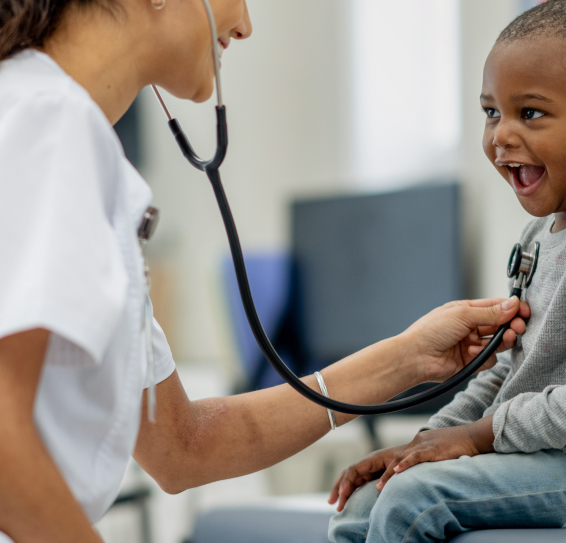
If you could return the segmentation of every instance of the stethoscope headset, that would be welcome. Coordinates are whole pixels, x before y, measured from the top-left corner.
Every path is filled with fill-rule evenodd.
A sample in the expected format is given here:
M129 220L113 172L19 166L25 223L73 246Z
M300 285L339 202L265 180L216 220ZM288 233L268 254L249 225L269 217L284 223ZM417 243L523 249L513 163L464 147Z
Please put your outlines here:
M214 191L227 234L243 306L252 331L259 346L265 357L281 377L298 392L311 401L331 410L354 415L368 415L389 413L412 407L442 395L465 381L484 365L502 343L504 334L510 327L510 322L500 326L488 343L476 358L463 369L448 380L425 391L406 398L375 405L360 405L344 403L327 397L315 391L300 380L282 360L272 345L263 328L255 307L248 280L246 268L236 227L221 181L219 169L226 155L228 144L226 109L223 103L216 23L208 0L202 0L205 8L211 32L216 84L217 104L216 108L217 126L217 148L214 157L206 162L197 155L177 120L172 118L157 88L152 87L168 119L168 125L182 153L192 166L206 173ZM524 288L529 286L536 270L540 246L536 241L529 249L530 253L524 252L520 244L515 245L510 256L507 273L509 278L516 278L509 296L516 296L520 299ZM144 223L140 229L143 233L143 239L148 239L155 227L158 211L151 207L146 214Z

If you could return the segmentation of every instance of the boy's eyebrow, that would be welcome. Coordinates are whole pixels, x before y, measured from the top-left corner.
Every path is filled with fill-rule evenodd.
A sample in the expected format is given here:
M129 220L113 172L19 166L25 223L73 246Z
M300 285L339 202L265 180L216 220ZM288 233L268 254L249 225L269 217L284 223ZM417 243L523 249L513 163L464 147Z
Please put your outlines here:
M542 101L548 103L555 103L555 101L542 95L533 93L526 93L522 94L518 93L511 96L511 101L520 101L528 99Z
M526 93L522 94L518 93L511 96L511 100L516 102L528 99L539 100L548 103L555 103L555 101L542 95L538 94L530 93ZM480 96L480 100L484 100L489 101L494 99L491 95L481 94Z

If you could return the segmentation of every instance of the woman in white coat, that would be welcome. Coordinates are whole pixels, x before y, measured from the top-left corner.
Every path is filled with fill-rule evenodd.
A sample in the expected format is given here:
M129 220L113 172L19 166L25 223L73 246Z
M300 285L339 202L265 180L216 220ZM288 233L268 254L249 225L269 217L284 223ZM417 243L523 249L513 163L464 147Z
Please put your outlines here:
M181 386L167 342L157 323L153 322L157 401L156 424L147 421L147 366L142 323L145 287L142 258L136 234L143 213L152 200L149 188L127 161L111 126L124 114L142 87L155 83L179 97L201 102L211 96L214 81L208 22L200 0L119 0L0 0L0 538L17 542L100 542L91 527L114 501L130 454L167 491L172 493L220 479L234 477L265 468L303 449L330 430L326 410L307 401L286 385L239 396L191 402ZM373 345L322 371L332 398L365 404L381 402L420 382L444 380L463 367L480 349L478 337L517 315L503 345L508 349L523 330L529 307L512 298L505 306L502 300L454 303L432 312L399 336ZM245 0L212 0L221 49L228 47L231 39L247 39L252 30ZM337 413L338 426L354 418ZM304 380L317 390L314 376Z

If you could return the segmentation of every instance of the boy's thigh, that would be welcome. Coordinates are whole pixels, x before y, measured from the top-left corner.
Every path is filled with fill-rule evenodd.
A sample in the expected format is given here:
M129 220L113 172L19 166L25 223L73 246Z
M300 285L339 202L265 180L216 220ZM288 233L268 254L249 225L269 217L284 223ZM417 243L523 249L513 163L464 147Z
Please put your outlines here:
M331 541L337 543L415 541L442 540L472 529L535 527L561 527L566 524L566 455L559 451L542 451L532 454L490 454L432 463L420 464L390 479L380 495L375 488L375 480L357 490L349 499L343 512L331 519L329 534Z
M403 473L394 476L386 485L370 514L370 523L387 521L387 517L406 523L407 529L415 529L416 524L427 525L437 531L448 533L458 533L467 529L541 526L550 527L560 527L566 524L566 455L559 451L553 450L527 454L488 454L434 463L419 464Z

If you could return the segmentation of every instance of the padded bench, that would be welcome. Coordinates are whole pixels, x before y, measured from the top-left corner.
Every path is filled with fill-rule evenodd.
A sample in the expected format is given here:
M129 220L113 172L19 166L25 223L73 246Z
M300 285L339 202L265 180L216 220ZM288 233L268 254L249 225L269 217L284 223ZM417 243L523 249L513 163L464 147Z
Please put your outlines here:
M452 540L452 543L566 543L566 530L560 529L503 529L501 530L481 530L469 532L458 536Z
M329 520L335 513L335 509L326 503L326 494L303 497L268 498L261 503L242 506L230 506L213 508L200 514L196 520L193 535L184 543L329 543L327 535ZM566 529L504 529L502 530L480 530L464 533L452 539L450 543L566 543Z
M260 502L239 506L216 507L203 512L197 517L192 536L184 543L329 543L327 534L330 519L335 513L335 509L326 502L327 494L290 497L273 497L265 498Z

